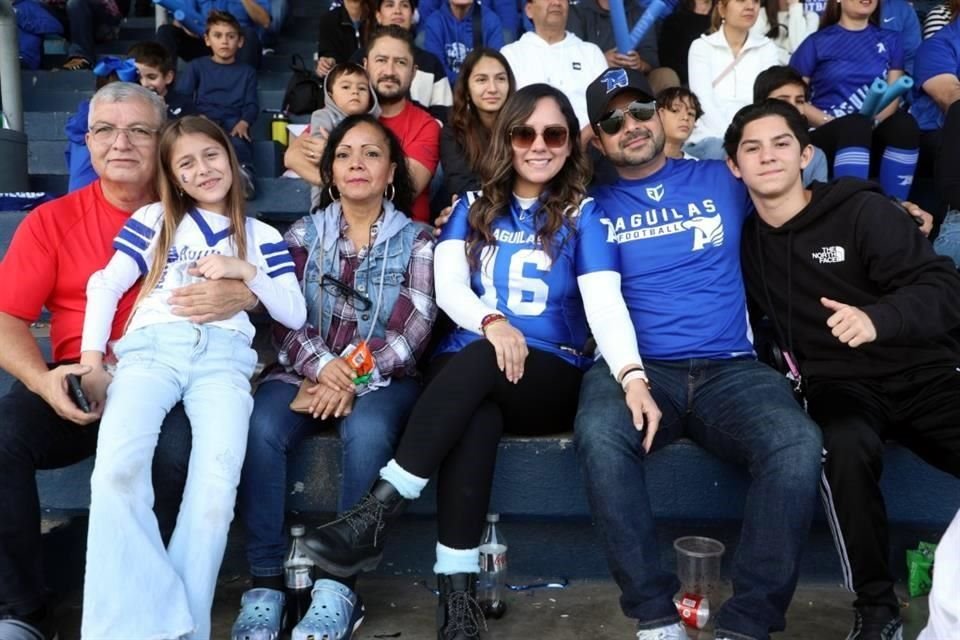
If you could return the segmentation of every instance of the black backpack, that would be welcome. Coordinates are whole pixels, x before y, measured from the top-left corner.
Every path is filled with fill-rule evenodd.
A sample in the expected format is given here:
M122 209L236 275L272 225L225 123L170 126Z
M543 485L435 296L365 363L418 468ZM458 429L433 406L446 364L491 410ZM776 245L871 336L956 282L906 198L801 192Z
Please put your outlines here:
M301 56L296 54L292 56L292 63L290 67L293 73L287 85L283 99L282 110L289 114L300 115L309 114L324 106L323 79L316 75L313 69L307 68Z

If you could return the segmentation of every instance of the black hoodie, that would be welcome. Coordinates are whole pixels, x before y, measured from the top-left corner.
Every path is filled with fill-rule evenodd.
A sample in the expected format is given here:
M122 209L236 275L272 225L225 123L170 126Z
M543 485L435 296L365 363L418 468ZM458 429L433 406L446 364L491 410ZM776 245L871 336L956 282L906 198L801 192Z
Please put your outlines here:
M805 380L885 377L920 367L960 366L960 344L947 333L960 325L960 276L949 259L937 256L910 216L884 196L877 184L847 177L828 184L814 183L811 202L797 215L779 228L771 227L755 214L745 225L742 243L743 270L750 298L772 319L779 344L795 354ZM852 349L835 338L825 322L833 312L821 304L820 296L861 308L870 318L878 332L876 341Z

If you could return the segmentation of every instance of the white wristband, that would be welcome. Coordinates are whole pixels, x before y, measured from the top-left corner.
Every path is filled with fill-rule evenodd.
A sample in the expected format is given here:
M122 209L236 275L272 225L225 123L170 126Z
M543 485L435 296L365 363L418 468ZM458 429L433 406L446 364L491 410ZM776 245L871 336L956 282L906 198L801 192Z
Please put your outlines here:
M649 381L644 371L640 370L634 370L629 372L625 375L621 381L621 385L624 391L626 391L628 383L634 380L639 379L643 380L649 389Z

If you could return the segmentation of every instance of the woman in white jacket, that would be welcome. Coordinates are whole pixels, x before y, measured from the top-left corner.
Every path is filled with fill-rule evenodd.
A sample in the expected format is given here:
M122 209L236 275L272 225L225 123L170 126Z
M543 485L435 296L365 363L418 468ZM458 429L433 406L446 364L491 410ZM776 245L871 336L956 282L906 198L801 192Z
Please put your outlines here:
M788 65L791 54L797 49L807 36L817 31L819 27L820 17L816 11L804 11L804 0L768 0L759 13L755 24L751 29L751 33L757 35L764 35L773 41L778 50L780 65Z
M735 113L753 100L753 85L758 73L779 63L778 48L768 37L751 33L760 10L759 0L720 0L713 8L711 33L702 36L692 43L689 52L689 87L700 100L705 114L698 122L684 150L699 159L723 159L722 138Z

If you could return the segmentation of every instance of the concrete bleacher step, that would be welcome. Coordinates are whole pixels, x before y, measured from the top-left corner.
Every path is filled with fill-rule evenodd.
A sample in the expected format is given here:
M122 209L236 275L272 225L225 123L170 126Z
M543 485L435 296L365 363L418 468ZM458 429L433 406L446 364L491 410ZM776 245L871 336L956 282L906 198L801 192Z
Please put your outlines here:
M69 90L94 92L96 83L96 78L91 71L68 71L57 69L50 70L23 71L21 75L21 83L25 94L32 91L58 91ZM260 71L257 76L258 89L268 91L285 90L290 74L288 69L284 71Z
M94 93L94 87L85 90L65 88L41 89L30 88L24 91L23 98L24 110L38 112L75 111L79 103L83 100L91 98ZM284 93L283 88L258 90L258 101L261 109L280 109Z
M43 174L50 175L68 175L68 170L64 156L64 151L67 145L66 140L32 140L28 147L28 169L30 174L35 175ZM281 146L269 140L258 140L253 142L254 158L254 165L257 176L265 178L273 178L282 174L284 170L282 157L283 153Z
M508 525L512 569L524 565L532 575L602 576L607 571L590 522L589 509L570 434L540 438L505 437L500 443L490 509L501 514ZM681 440L653 454L646 463L647 487L655 517L661 525L661 550L669 558L669 542L674 535L701 533L735 544L746 497L747 472L717 459L689 441ZM902 447L890 446L887 451L882 485L893 532L895 556L902 559L902 545L914 543L918 534L935 541L960 506L960 480L931 468ZM340 440L327 432L303 441L288 465L287 507L299 519L319 519L335 511L340 478ZM429 518L437 512L433 482L420 500L410 504L403 535L394 537L387 570L428 570L436 527ZM54 513L83 512L89 501L89 477L93 462L89 460L64 469L39 473L41 507ZM840 569L820 510L804 559L804 575L836 578Z
M310 186L301 180L282 178L258 178L256 180L257 198L247 203L248 213L270 221L286 222L293 221L307 214L310 209ZM48 174L30 174L30 190L59 195L66 194L69 176Z

